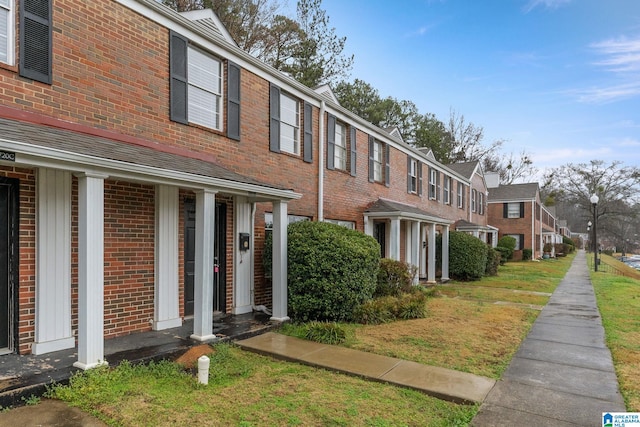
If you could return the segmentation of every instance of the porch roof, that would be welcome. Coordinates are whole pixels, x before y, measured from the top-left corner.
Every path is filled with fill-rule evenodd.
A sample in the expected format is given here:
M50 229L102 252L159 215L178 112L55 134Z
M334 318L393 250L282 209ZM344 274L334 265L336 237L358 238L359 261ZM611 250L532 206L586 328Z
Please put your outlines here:
M376 202L372 203L364 212L365 216L380 218L399 217L402 219L409 219L432 223L448 225L454 222L453 221L443 218L435 216L415 206L409 205L380 198Z
M291 190L257 180L234 172L216 163L210 154L193 152L153 142L115 134L110 139L109 132L71 124L67 125L72 128L77 126L80 130L72 130L51 125L0 117L0 149L15 152L15 163L24 166L63 167L74 172L102 172L114 177L154 183L164 183L183 186L189 188L214 188L237 194L243 194L263 199L298 199L300 195ZM91 134L91 130L107 136Z
M464 220L460 220L455 223L456 230L469 231L477 231L494 232L498 230L497 228L492 226L479 224Z

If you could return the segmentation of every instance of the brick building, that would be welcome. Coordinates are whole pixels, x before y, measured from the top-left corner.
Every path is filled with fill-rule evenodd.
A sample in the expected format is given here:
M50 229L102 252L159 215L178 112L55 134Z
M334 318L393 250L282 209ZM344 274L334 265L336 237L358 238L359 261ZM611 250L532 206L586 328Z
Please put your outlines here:
M448 278L448 231L455 221L469 218L486 226L486 215L471 212L470 198L478 181L436 162L433 156L410 147L395 135L376 127L340 106L327 88L309 89L240 50L211 11L177 13L154 0L52 1L10 0L0 5L0 21L4 22L0 50L0 224L7 224L0 232L0 353L41 354L78 346L78 367L89 368L104 362L104 339L138 332L174 328L193 317L193 340L213 341L212 313L242 314L263 303L272 309L274 320L287 320L286 227L291 220L332 221L377 237L383 256L410 261L428 281L435 281L435 235L444 235L442 278ZM261 262L266 229L272 229L274 246L272 278L265 278Z

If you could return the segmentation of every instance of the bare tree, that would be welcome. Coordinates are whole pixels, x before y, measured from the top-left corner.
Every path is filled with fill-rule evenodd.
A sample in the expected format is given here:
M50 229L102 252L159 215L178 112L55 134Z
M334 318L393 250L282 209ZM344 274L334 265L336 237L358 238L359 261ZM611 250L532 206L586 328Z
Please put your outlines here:
M538 169L534 166L530 155L523 149L518 155L513 152L505 156L500 155L496 152L488 154L482 159L483 169L486 171L498 172L500 177L500 183L506 185L512 184L517 182L530 180L532 176L538 173Z

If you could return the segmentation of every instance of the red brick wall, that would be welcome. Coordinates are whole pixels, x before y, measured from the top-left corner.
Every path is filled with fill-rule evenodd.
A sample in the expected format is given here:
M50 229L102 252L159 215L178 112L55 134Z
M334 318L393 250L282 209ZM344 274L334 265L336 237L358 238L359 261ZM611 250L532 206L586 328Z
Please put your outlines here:
M531 248L535 241L531 233L532 221L532 202L525 202L524 207L524 218L503 218L503 203L492 203L488 205L488 214L490 219L489 224L495 227L499 228L498 239L505 235L516 234L524 234L524 248ZM535 234L540 234L539 222L535 221ZM536 244L534 258L541 255Z

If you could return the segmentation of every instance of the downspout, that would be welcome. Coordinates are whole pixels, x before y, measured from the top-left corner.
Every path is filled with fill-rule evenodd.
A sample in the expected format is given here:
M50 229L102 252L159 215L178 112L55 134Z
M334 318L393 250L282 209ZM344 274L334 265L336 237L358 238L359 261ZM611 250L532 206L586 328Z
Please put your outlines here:
M472 223L472 212L471 205L472 201L471 197L472 191L472 184L470 180L469 184L468 201L467 205L468 213L468 221Z
M317 221L321 222L324 221L324 212L323 208L324 196L324 150L325 130L324 126L325 106L325 102L321 99L320 105L319 128L319 139L318 143L319 153L318 158L319 156L318 166L319 170L318 175L318 206Z
M536 222L535 215L535 200L533 200L532 203L532 225L531 223L532 230L532 234L531 232L532 238L532 259L535 258L536 254L535 255L536 249L536 243L535 222ZM542 252L542 248L540 247L538 252ZM543 244L542 239L542 234L541 237L541 244Z

